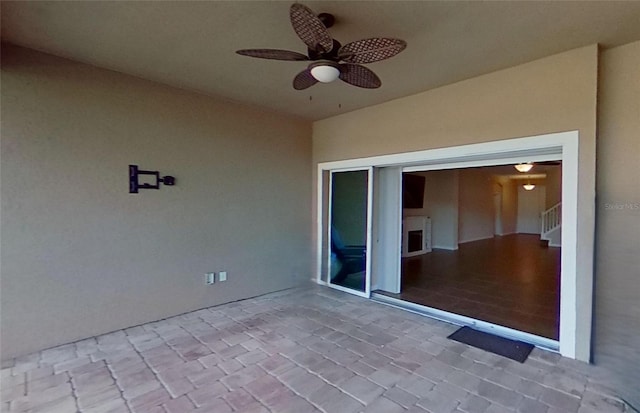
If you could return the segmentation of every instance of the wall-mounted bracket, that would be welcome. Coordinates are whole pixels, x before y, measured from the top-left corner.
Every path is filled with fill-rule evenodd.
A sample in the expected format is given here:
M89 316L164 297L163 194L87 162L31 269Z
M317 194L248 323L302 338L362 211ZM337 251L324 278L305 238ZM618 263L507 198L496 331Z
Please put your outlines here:
M159 171L147 171L139 169L137 165L129 165L129 193L138 193L139 189L160 189L160 182L167 186L173 186L175 183L175 178L172 176L168 176L160 177ZM140 180L142 175L146 175L152 177L150 182L141 182Z

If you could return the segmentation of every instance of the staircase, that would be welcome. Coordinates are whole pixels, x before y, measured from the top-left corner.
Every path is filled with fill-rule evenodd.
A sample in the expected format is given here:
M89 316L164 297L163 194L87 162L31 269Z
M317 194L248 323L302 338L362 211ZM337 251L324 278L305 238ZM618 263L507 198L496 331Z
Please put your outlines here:
M541 226L541 240L548 244L551 247L561 247L561 228L562 204L558 203L542 213Z

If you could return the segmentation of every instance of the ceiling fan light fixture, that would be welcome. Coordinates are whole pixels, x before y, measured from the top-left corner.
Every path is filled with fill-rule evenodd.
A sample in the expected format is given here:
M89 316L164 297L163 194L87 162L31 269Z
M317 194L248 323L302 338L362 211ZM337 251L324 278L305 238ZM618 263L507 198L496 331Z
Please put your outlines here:
M322 62L312 66L310 69L310 72L313 77L320 82L325 83L329 83L334 81L338 78L340 74L340 70L337 64L330 62Z
M521 164L514 165L515 169L522 173L524 173L528 172L533 168L533 164L531 163L519 163Z

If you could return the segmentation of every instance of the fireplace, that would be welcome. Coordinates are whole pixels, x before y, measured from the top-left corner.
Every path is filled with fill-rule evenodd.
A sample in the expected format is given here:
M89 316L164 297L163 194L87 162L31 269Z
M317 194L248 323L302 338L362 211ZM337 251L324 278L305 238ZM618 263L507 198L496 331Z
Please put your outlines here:
M423 230L414 230L408 232L408 244L407 249L409 253L419 251L423 248L422 244L423 236Z
M419 216L412 217L407 217L403 220L402 257L409 257L424 254L431 251L431 221L429 217Z

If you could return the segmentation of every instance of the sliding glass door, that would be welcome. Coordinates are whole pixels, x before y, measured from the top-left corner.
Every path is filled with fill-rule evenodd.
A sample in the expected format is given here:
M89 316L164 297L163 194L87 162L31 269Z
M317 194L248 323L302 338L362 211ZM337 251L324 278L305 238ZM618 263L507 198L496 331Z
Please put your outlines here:
M328 253L327 278L328 286L366 297L370 296L370 288L371 259L370 255L372 210L372 167L363 169L331 171L329 186L328 243L327 247Z

